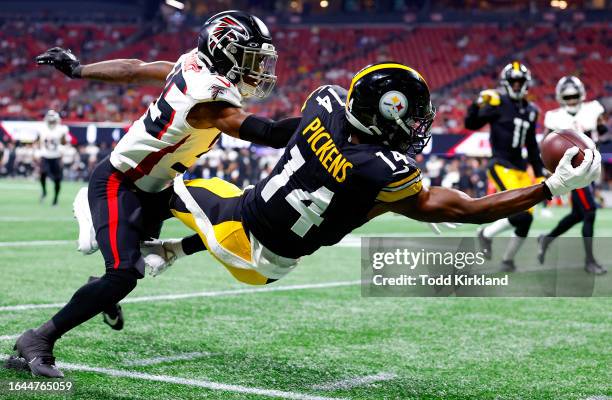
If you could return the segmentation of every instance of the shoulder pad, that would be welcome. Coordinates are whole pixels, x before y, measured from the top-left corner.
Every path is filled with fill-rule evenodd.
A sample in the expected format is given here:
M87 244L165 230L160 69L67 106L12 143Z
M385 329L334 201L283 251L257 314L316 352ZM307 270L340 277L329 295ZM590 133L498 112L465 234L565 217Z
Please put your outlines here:
M386 149L376 152L372 162L368 166L370 178L376 181L376 184L380 187L380 191L376 199L383 202L395 202L419 193L422 189L421 176L421 172L413 159L396 151Z
M186 94L197 102L226 102L238 107L242 107L242 98L236 86L223 76L210 72L197 58L197 53L193 51L183 56L181 62L182 73L187 87Z
M335 109L340 108L344 108L347 93L346 89L336 85L325 85L317 88L308 96L301 109L302 113L310 103L315 102L315 105L320 105L325 107L330 112ZM319 97L324 100L318 99Z

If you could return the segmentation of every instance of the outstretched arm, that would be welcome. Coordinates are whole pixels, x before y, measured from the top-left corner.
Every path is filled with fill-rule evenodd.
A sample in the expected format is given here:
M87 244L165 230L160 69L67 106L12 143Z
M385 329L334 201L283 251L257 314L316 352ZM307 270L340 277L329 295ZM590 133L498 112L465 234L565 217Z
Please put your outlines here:
M67 76L74 79L80 78L94 80L117 83L151 84L160 86L164 85L168 74L172 71L173 63L165 61L157 61L148 63L135 59L118 59L99 62L85 65L81 65L79 59L69 50L55 47L36 57L37 64L42 65L52 65Z
M373 217L388 211L395 212L417 220L428 222L460 222L481 224L494 221L527 209L546 199L551 199L553 195L559 195L567 193L574 189L586 186L599 176L601 171L601 157L597 151L585 150L584 160L580 166L574 168L571 164L572 159L578 153L579 149L575 147L567 150L560 162L554 174L544 182L524 188L506 191L479 198L472 198L462 192L456 190L438 187L423 189L416 195L394 203L380 204L374 207L369 216Z
M223 102L216 102L212 103L201 103L195 106L190 112L187 119L193 118L199 121L206 121L211 125L228 135L258 144L276 148L281 148L285 147L300 123L301 117L288 118L275 121L246 112L241 108L233 106Z

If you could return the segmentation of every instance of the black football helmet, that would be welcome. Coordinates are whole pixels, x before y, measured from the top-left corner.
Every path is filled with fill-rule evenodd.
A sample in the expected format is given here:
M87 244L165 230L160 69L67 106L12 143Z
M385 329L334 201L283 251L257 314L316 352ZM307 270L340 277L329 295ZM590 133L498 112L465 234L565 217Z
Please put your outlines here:
M525 96L531 83L531 72L525 65L517 61L515 61L505 66L500 75L500 82L506 91L509 97L514 100L522 100Z
M247 97L255 96L261 98L266 97L272 90L276 81L275 68L277 56L269 30L263 22L255 16L241 11L232 10L217 14L207 20L201 29L198 39L198 57L214 72L223 75L237 86L242 96Z
M360 132L365 134L402 153L420 153L427 144L431 137L430 129L435 115L435 110L431 103L428 85L421 75L413 69L400 63L390 62L385 62L367 66L356 74L352 80L347 96L346 107L346 116L349 123Z

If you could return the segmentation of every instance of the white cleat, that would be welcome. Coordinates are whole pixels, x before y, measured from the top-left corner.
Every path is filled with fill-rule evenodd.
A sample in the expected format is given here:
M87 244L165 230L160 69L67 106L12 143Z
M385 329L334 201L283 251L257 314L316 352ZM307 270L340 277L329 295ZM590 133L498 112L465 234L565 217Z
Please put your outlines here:
M540 216L544 218L549 219L553 218L554 216L553 212L548 208L541 208L540 212Z
M92 254L98 250L98 244L97 242L88 201L88 190L86 187L80 189L73 202L73 212L74 216L77 220L79 227L79 234L77 246L77 250L85 255Z

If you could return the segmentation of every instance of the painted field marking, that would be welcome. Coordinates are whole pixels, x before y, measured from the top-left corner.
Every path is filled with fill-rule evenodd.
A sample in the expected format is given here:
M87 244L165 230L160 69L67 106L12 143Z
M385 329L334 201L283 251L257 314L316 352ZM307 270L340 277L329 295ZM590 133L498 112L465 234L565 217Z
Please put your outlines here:
M159 382L197 387L214 390L257 395L269 397L300 400L344 400L346 399L326 397L295 392L260 388L229 384L221 383L205 380L191 379L165 375L159 375L136 372L124 370L96 367L85 365L60 362L57 362L57 366L62 369L76 371L97 373L110 376ZM8 358L8 355L0 355L2 359Z
M186 299L206 297L213 297L228 296L257 293L278 292L312 289L319 289L358 285L362 282L359 280L341 281L305 284L281 286L269 286L253 288L234 289L218 291L200 292L177 294L157 295L134 297L125 299L120 303L134 303ZM7 306L0 306L0 312L5 311L19 311L35 309L57 308L61 307L66 303L44 303L42 304L26 304Z
M24 241L4 242L0 242L0 247L24 247L45 246L51 246L71 244L76 246L76 240L39 240L37 241Z
M122 363L123 366L147 366L170 362L191 360L215 355L219 353L203 352L192 352L188 353L177 354L172 356L155 357L147 359L129 360Z
M18 338L21 334L17 334L13 335L4 335L0 336L0 341L9 340L14 340Z
M322 390L344 390L367 385L377 382L393 380L393 379L397 378L397 375L392 373L380 373L366 376L350 378L333 382L322 384L313 385L311 389Z

